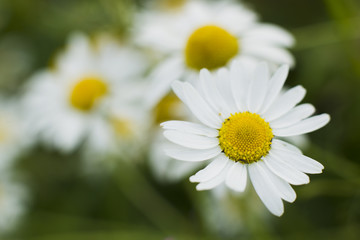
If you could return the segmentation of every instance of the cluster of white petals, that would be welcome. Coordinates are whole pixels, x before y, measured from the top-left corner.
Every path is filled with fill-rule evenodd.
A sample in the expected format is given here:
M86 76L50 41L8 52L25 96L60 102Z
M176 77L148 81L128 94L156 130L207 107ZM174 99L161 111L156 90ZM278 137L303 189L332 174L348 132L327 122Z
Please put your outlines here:
M168 155L179 160L196 162L210 160L210 164L189 178L193 182L199 182L196 189L201 190L211 189L224 182L231 189L240 192L244 191L247 184L248 175L254 188L265 205L274 215L281 216L284 210L282 199L292 203L296 197L295 192L289 184L296 185L309 183L309 177L304 173L321 173L323 168L321 164L305 155L296 147L278 138L300 135L314 131L326 125L330 119L329 114L312 115L316 109L310 104L298 104L305 96L305 89L300 86L296 86L284 92L281 91L288 74L288 66L282 66L271 76L267 64L259 63L255 70L250 72L239 62L234 62L229 70L221 69L214 75L205 69L200 72L200 86L196 90L191 84L178 81L173 83L173 90L202 124L183 121L168 121L161 125L165 129L164 136L175 144L170 148L164 149ZM274 137L272 141L270 151L258 161L250 163L234 161L228 157L220 146L219 131L223 122L233 114L242 112L256 113L270 124Z

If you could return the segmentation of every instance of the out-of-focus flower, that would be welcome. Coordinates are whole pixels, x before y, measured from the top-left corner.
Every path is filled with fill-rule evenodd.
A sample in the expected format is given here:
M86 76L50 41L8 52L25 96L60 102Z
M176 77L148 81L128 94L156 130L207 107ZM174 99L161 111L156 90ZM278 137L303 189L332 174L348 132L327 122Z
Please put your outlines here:
M171 92L163 98L151 112L154 124L152 129L151 138L152 140L149 149L149 165L155 177L162 182L173 182L184 178L184 176L188 176L202 165L196 166L192 163L180 162L173 159L165 154L163 149L170 143L163 136L161 127L160 129L158 125L162 122L174 119L181 120L192 120L191 115L179 98L175 94Z
M198 162L211 159L211 163L190 178L191 182L199 182L196 189L201 190L212 189L225 181L226 186L235 191L241 192L245 189L248 175L258 195L268 209L275 215L280 216L284 210L282 199L289 202L293 202L297 195L289 184L297 185L309 183L309 177L304 173L322 173L323 166L316 161L303 155L301 151L293 145L278 139L280 137L286 137L299 135L317 130L327 124L330 119L329 114L323 114L311 117L315 110L311 104L303 104L296 106L305 96L305 89L300 86L294 87L282 94L280 93L288 73L288 66L284 65L270 78L268 65L260 62L254 71L248 72L239 62L235 62L229 70L221 68L215 76L205 69L201 71L199 90L195 89L191 84L177 81L172 85L175 92L202 124L183 121L169 121L162 124L165 137L172 142L178 144L164 150L168 155L179 160Z
M4 97L0 97L0 170L10 168L13 164L16 157L31 144L32 139L27 136L25 130L24 122L21 115L20 110L16 102L11 99L5 99Z
M136 141L139 146L139 134L143 129L147 120L144 116L145 112L139 105L145 89L141 79L148 66L146 59L143 55L134 49L123 46L110 38L104 37L99 38L93 43L85 36L78 33L71 36L66 50L55 59L53 69L48 69L34 75L30 81L26 94L23 101L27 115L30 135L39 137L46 145L55 147L65 152L71 151L83 144L87 156L96 156L114 153L120 150L130 150L127 144L131 141Z
M171 183L179 181L191 175L195 171L200 169L205 164L201 162L198 163L182 162L176 160L169 156L164 153L164 149L171 147L171 143L166 140L160 131L155 131L153 134L152 142L150 146L149 159L150 168L156 179L157 179L163 183Z
M21 217L25 212L26 207L27 193L25 188L21 184L13 182L8 172L1 171L0 182L0 235L8 232L15 228Z
M135 39L139 45L152 49L156 52L161 53L164 59L154 70L151 76L152 82L152 90L148 96L148 106L154 106L165 95L170 91L171 82L178 79L189 81L195 81L199 70L203 68L214 70L227 65L234 59L238 59L249 66L253 66L259 60L265 60L274 65L285 64L293 65L294 61L292 56L285 48L293 45L294 39L288 32L275 25L258 23L256 14L238 3L230 1L213 2L199 1L187 1L176 11L153 11L145 12L139 16L135 32Z

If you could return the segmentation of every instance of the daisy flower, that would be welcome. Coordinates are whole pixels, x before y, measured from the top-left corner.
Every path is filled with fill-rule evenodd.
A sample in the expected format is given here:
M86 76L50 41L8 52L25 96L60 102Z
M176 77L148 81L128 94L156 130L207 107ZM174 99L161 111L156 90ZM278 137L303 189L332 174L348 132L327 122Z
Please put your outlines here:
M75 149L82 143L92 150L107 151L109 142L116 136L124 137L132 133L133 127L129 125L129 121L135 125L137 121L131 122L130 120L138 117L134 111L123 114L130 105L135 103L138 97L142 97L141 76L147 68L146 58L141 54L133 49L122 46L115 42L105 38L101 38L94 44L85 35L78 33L71 36L66 50L55 59L53 69L45 70L34 75L30 81L26 94L23 101L27 115L29 134L40 138L46 145L55 147L65 152L69 152Z
M293 65L294 61L292 56L285 48L293 46L294 41L293 37L283 29L275 25L258 23L256 14L238 3L230 1L216 1L212 2L196 1L187 1L175 11L151 11L145 12L139 16L135 29L137 43L144 47L149 48L162 55L164 59L154 70L150 77L152 81L151 92L148 97L148 106L154 106L165 95L169 92L172 81L179 79L191 81L197 78L198 71L203 68L214 70L228 65L232 60L237 59L250 66L260 59L276 65L285 64Z
M283 65L270 77L268 65L260 62L254 71L248 72L239 62L235 62L229 69L220 69L216 74L212 74L206 69L201 70L198 91L189 83L175 81L172 86L174 91L202 124L183 121L169 121L162 124L165 138L178 145L165 149L166 154L176 159L195 162L208 160L212 160L206 167L190 177L190 182L199 182L196 190L204 190L211 189L224 182L226 186L235 191L243 192L247 184L248 175L255 190L262 201L271 213L278 216L282 215L284 210L282 199L289 202L294 202L296 195L290 184L299 185L309 183L309 177L304 173L322 173L323 165L305 155L295 146L278 138L300 135L319 129L328 123L330 119L328 114L311 116L315 110L311 104L303 104L297 105L305 95L305 89L300 86L294 87L281 94L281 90L288 74L288 65Z

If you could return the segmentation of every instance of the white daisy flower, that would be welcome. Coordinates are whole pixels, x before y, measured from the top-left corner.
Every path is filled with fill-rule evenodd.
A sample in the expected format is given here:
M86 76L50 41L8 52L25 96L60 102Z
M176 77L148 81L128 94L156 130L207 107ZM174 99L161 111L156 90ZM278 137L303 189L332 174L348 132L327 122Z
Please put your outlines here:
M284 48L293 46L294 39L288 32L277 26L270 24L262 24L258 23L256 14L238 3L227 1L208 2L204 1L186 1L183 6L176 11L148 11L139 16L136 30L136 40L139 45L153 49L165 56L165 60L157 66L150 77L153 81L151 89L153 89L148 97L148 106L154 106L170 89L171 81L179 79L191 81L196 78L199 70L203 68L214 70L227 65L235 58L252 67L259 59L274 64L295 64L292 55Z
M119 128L120 121L127 122L134 113L127 113L124 119L119 117L119 112L125 110L120 106L128 106L134 102L136 98L142 95L140 88L141 84L139 80L147 67L146 58L141 54L133 49L121 46L113 41L103 39L94 46L86 36L80 34L74 34L70 38L66 51L56 58L53 70L45 70L35 75L30 81L28 92L24 99L25 109L28 115L28 122L30 134L37 136L47 145L56 147L65 152L72 151L84 141L86 145L92 149L102 150L107 151L109 146L101 142L105 139L107 144L115 134L110 130L109 124L114 129Z
M270 78L268 66L264 63L259 64L254 72L248 73L239 62L234 62L229 71L223 68L213 75L206 69L201 70L199 92L191 84L175 81L172 86L174 91L202 124L183 121L169 121L162 124L165 137L172 142L178 144L164 150L168 155L179 160L198 162L199 161L212 160L206 167L190 177L190 182L199 182L196 189L201 190L212 189L223 182L232 190L240 192L244 191L249 176L253 186L265 206L275 215L280 216L284 210L282 199L289 202L294 202L296 195L290 184L297 185L309 183L309 178L305 173L321 173L324 166L312 159L303 155L301 151L293 145L279 139L279 138L299 135L314 131L326 125L330 119L329 114L323 114L311 117L315 110L311 104L303 104L297 105L305 95L305 89L300 86L293 87L281 95L280 92L288 74L288 65L281 66Z

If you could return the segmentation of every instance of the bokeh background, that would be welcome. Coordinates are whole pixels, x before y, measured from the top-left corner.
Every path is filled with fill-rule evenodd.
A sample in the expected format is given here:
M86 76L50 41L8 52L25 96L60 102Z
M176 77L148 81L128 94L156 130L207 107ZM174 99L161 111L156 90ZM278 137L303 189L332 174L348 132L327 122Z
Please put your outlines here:
M81 171L80 151L65 155L55 150L50 150L38 144L20 155L16 162L15 171L19 181L27 188L29 195L26 205L26 212L15 229L3 235L1 239L61 240L102 239L323 239L360 239L360 162L359 158L360 126L360 0L305 0L299 1L277 0L243 0L259 14L263 22L275 23L287 29L296 37L297 45L291 50L296 60L296 66L291 72L287 84L291 86L301 84L308 90L304 101L314 104L319 112L329 113L333 119L326 127L309 135L310 142L304 152L326 166L322 175L311 175L311 184L295 187L298 197L294 204L285 204L285 214L279 218L267 213L265 218L260 220L251 216L243 217L242 230L231 234L214 226L208 223L206 214L218 208L219 202L207 202L209 192L197 192L193 183L186 178L179 182L167 183L156 180L145 161L135 165L125 163L111 174L98 174L90 177ZM121 38L126 38L136 10L142 9L149 0L31 0L0 0L0 91L3 96L20 98L27 79L36 71L50 65L55 53L64 48L69 33L80 30L90 35L109 32ZM222 219L217 219L220 227Z

